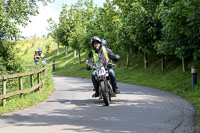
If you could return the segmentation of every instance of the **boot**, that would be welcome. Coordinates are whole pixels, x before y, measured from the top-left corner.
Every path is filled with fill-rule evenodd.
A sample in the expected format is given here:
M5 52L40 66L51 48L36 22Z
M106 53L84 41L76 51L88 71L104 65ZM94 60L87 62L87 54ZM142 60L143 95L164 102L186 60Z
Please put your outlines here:
M99 95L99 91L95 91L95 93L91 96L94 97L98 97Z
M98 88L94 88L95 92L92 96L93 97L98 97L99 95L99 88L97 89Z
M118 89L117 83L114 83L113 86L113 90L115 94L120 94L120 91Z

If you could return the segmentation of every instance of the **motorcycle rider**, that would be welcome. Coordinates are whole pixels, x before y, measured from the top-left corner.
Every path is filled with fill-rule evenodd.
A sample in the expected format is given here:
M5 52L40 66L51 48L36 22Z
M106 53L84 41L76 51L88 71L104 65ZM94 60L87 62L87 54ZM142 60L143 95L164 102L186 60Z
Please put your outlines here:
M102 39L101 42L102 40L102 45L106 47L107 49L108 42L106 40Z
M35 52L34 57L34 61L36 64L39 63L38 61L40 57L39 57L38 53L38 49L36 49Z
M106 47L107 49L108 45L108 42L106 40L102 39L101 42L102 40L102 46ZM115 72L113 70L112 74L113 73L114 76L113 77L115 78L114 81L116 81L116 76L115 76ZM116 85L115 87L118 89L118 86ZM108 49L110 50L109 47ZM112 71L112 69L110 70ZM120 90L116 90L118 91ZM112 50L111 49L111 51L112 51ZM112 60L111 61L112 63ZM120 93L121 92L119 92L119 93Z
M39 63L39 59L43 60L42 61L46 59L45 55L43 54L41 49L36 49L35 52L34 57L34 61L37 65Z
M120 58L120 56L119 55L115 55L111 50L103 46L102 45L102 41L99 37L95 36L91 39L91 44L93 49L89 54L89 58L88 63L87 70L91 70L92 66L92 64L100 60L104 62L108 62L109 60L109 58L114 61L118 61ZM118 90L117 83L115 73L111 67L108 67L109 74L111 79L112 87L113 85L113 91L116 93L114 94L118 94L121 92ZM92 74L92 80L95 91L95 94L94 92L93 97L98 97L99 95L99 85L95 78L96 73L96 69Z

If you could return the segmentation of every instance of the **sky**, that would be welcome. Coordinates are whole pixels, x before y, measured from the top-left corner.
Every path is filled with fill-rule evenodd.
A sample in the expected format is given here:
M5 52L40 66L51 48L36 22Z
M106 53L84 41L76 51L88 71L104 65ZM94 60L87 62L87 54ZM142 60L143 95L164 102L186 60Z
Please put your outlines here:
M36 37L41 37L43 35L47 35L48 33L48 29L47 31L48 24L47 20L50 18L54 18L52 19L57 23L59 22L58 17L59 19L59 15L62 9L62 5L65 4L67 4L69 6L72 4L74 4L78 1L76 0L55 0L55 2L54 3L50 3L46 6L43 6L40 2L39 5L39 14L37 16L33 16L29 19L31 19L31 23L28 24L25 28L21 27L19 27L22 32L21 35L23 35L25 37L30 37L34 35L38 36ZM95 5L103 7L103 3L107 1L105 0L94 0L94 3Z

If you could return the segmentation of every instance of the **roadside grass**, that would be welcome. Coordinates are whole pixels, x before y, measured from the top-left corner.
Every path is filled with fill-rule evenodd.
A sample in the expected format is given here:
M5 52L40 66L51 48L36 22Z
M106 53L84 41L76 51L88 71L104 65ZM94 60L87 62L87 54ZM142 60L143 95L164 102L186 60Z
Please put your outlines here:
M167 60L167 64L164 72L161 71L161 67L159 59L157 58L158 62L154 61L156 57L150 59L150 63L148 68L144 70L143 64L142 55L134 55L131 59L131 63L130 61L131 66L127 68L124 64L126 60L125 56L122 55L120 60L121 61L117 62L118 68L114 68L117 78L118 82L121 82L147 86L159 89L173 93L182 97L188 101L192 104L196 111L196 118L199 123L200 119L200 83L194 88L192 88L191 74L189 69L187 72L182 72L182 66L180 60L176 59L170 61L170 59ZM78 57L74 58L73 55L73 51L69 51L69 55L65 57L65 48L60 49L60 54L56 56L56 49L48 55L50 61L55 61L56 67L55 75L60 75L77 77L86 78L91 78L92 71L86 71L86 64L84 63L87 58L87 54L83 52L81 55L82 62L80 65L78 62ZM200 66L198 62L192 62L188 65L190 69L192 65ZM198 78L198 84L200 81ZM198 128L200 125L198 122Z

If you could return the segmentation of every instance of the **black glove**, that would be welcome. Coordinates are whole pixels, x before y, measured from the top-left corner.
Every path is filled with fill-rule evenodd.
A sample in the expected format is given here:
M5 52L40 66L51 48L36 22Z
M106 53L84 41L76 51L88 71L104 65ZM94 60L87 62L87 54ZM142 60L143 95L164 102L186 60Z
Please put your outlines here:
M87 67L86 70L91 70L91 68L89 67Z
M90 70L91 70L92 66L91 64L88 64L87 68L85 69Z
M120 58L120 56L118 55L116 55L116 59L119 60Z

